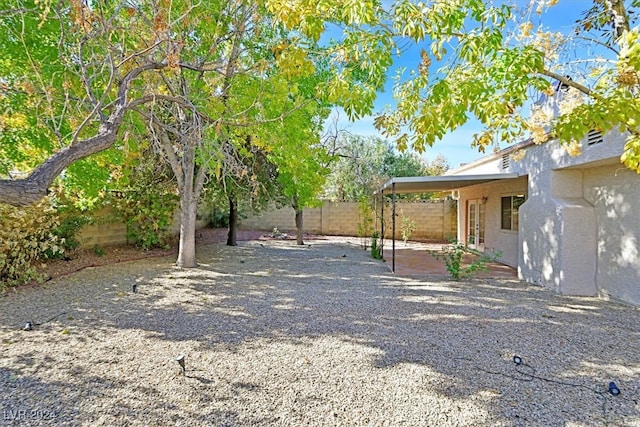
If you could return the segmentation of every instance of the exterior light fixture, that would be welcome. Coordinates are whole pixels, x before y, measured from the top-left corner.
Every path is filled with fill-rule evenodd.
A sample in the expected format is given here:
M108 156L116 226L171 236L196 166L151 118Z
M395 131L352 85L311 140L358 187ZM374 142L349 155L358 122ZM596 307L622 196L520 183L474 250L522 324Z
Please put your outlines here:
M610 382L608 388L609 393L614 396L618 396L621 392L614 382Z
M182 374L185 375L186 375L185 361L185 356L182 354L181 354L176 357L176 360L180 366L182 370Z

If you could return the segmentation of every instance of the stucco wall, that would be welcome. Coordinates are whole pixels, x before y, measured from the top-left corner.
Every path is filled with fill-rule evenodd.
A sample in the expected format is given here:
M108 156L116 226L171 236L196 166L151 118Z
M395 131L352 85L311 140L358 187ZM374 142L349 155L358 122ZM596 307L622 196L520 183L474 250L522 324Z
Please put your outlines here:
M583 196L583 182L584 172L579 169L562 169L560 170L548 170L530 175L530 191L532 195L520 209L520 258L518 268L520 277L529 282L540 284L565 294L578 295L595 295L597 291L595 280L596 260L595 244L596 232L596 221L594 208Z
M634 172L617 165L590 168L584 172L584 197L594 206L597 220L597 262L596 283L600 291L613 297L640 305L640 177Z
M555 140L539 146L532 146L526 149L524 158L520 161L512 161L509 170L529 175L529 200L520 209L520 231L518 271L521 278L529 282L541 284L564 294L579 295L594 295L602 290L597 278L600 259L596 251L599 217L605 213L596 211L593 203L586 198L586 181L594 168L604 166L621 168L618 158L625 138L617 132L605 136L603 142L590 146L583 140L582 155L572 157Z
M517 267L518 257L518 231L501 230L501 196L527 193L527 177L522 177L517 179L467 187L463 188L459 192L458 215L459 220L458 227L459 241L467 241L468 236L467 223L467 206L469 200L486 198L485 209L485 252L490 253L501 250L502 254L499 261L513 267Z

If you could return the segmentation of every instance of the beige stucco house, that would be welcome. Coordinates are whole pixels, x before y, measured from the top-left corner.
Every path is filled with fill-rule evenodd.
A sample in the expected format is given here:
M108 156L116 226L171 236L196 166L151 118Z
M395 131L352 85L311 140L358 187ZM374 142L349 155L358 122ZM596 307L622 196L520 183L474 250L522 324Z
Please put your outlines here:
M517 268L520 279L544 286L566 295L601 295L640 305L640 175L625 168L619 160L624 144L624 135L614 132L603 135L593 131L582 143L582 154L572 158L556 140L539 145L526 141L458 168L441 177L395 178L383 186L384 193L436 190L451 190L458 203L458 238L481 252L501 252L500 262Z

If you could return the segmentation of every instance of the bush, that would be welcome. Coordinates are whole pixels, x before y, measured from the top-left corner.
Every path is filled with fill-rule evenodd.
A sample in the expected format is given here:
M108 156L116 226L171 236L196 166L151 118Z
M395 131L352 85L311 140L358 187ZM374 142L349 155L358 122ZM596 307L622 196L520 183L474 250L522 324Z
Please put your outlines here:
M34 265L37 260L50 256L54 256L64 253L65 239L56 235L53 231L60 225L59 218L49 198L45 198L39 203L25 207L18 208L6 205L0 205L0 288L20 285L35 279L40 279L37 269Z
M173 215L178 203L178 198L172 172L163 159L155 154L151 149L147 148L143 153L123 170L123 175L118 183L119 191L112 192L116 219L120 220L127 225L127 237L131 243L145 250L157 247L166 248L170 240L173 223Z
M447 270L452 278L457 281L464 277L469 277L476 273L488 270L487 263L495 261L503 255L499 250L491 255L486 254L482 254L473 262L465 266L462 265L463 256L467 252L469 252L469 248L465 245L454 239L451 244L443 247L443 251L439 254L432 251L428 251L437 259L443 259Z
M404 213L401 209L401 227L402 239L405 245L417 227L415 221L404 215Z
M208 227L213 228L229 228L229 216L227 211L223 211L214 209L212 209L207 218L208 222Z
M50 250L45 251L46 258L60 258L73 251L78 248L81 244L77 237L83 227L91 222L91 218L88 216L78 212L74 212L62 216L57 226L51 230L52 234L57 237L63 249L62 252L55 253Z
M358 200L358 219L359 217L357 234L361 239L361 244L364 250L367 251L367 241L368 237L372 234L374 215L370 200L367 197L363 197Z
M117 211L127 225L127 238L135 245L145 250L156 247L167 248L171 235L171 229L173 225L173 216L177 203L177 197L172 194L161 194L157 188L149 188L145 189L139 188L138 191L125 192L122 198L117 201Z
M376 259L382 259L382 243L378 244L379 233L375 231L372 235L371 246L371 256Z

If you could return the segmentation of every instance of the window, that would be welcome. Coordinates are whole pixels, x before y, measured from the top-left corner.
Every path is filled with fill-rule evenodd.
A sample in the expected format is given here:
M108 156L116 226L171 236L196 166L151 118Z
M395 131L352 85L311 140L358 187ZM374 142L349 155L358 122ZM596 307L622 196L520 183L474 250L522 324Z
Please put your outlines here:
M501 229L506 230L511 230L518 231L518 208L527 200L525 195L520 194L518 195L506 196L501 198L501 208L502 212L501 221Z

